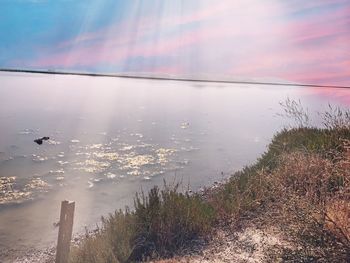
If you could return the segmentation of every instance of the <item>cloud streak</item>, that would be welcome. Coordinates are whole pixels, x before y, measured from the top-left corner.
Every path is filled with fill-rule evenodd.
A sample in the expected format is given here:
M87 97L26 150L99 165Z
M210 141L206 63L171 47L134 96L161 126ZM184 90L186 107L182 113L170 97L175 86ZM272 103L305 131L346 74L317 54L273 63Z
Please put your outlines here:
M14 57L10 62L11 66L23 66L37 68L58 68L62 69L124 72L122 71L151 72L157 74L170 73L180 75L207 75L208 77L225 76L229 78L259 78L278 79L301 83L313 83L325 85L350 85L349 61L350 57L350 2L342 0L327 0L303 2L299 0L288 1L272 0L263 3L257 0L242 0L234 1L224 0L214 5L212 1L200 0L179 2L154 0L148 2L147 6L138 0L125 7L125 13L119 20L90 28L88 26L80 33L72 37L56 41L46 46L39 43L34 55L29 58ZM90 18L90 25L95 20Z

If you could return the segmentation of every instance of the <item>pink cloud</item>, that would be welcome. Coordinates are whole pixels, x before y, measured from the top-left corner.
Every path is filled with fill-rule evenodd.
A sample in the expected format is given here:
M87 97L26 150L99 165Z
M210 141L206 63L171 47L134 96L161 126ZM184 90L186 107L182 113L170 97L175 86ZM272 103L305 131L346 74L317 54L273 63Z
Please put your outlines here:
M155 19L151 17L141 17L138 23L132 27L128 23L99 30L95 32L86 33L71 41L59 43L57 47L58 53L35 61L35 67L57 67L70 68L78 66L123 65L128 59L138 57L154 59L171 56L182 56L184 50L201 50L201 60L207 62L212 67L211 63L225 63L227 68L225 72L217 72L221 74L229 74L234 77L264 77L284 79L295 82L344 85L349 84L350 72L347 70L350 56L350 7L335 10L318 16L297 19L288 17L288 12L294 12L314 7L324 7L330 4L341 4L347 1L328 1L308 2L304 4L292 6L288 3L280 3L267 5L257 1L221 1L218 5L205 6L183 16L172 15ZM186 73L183 65L167 64L152 70L171 69L179 74ZM194 22L201 22L198 26L171 34L167 33L188 25ZM216 54L220 54L225 57L225 61L212 61ZM134 33L128 32L133 27ZM157 35L154 30L159 30Z
M282 40L280 44L274 47L263 48L252 54L247 60L243 60L239 67L235 66L231 72L236 76L244 76L267 77L284 79L296 82L322 84L349 85L350 81L349 61L350 55L350 23L350 9L349 8L333 12L326 16L321 16L311 20L291 21L287 21L279 25L278 31Z
M146 57L152 57L166 55L176 55L176 53L172 53L170 52L178 51L182 48L204 42L209 39L218 38L232 34L232 33L228 28L219 30L215 26L209 30L203 31L192 31L182 34L181 37L176 35L172 37L161 39L158 43L148 42L144 42L138 43L132 47L128 45L121 45L120 39L114 39L103 42L99 42L91 46L85 47L79 47L68 52L60 53L50 57L41 59L36 62L34 66L41 67L56 66L69 67L79 65L92 65L100 63L116 63L124 60L130 57L135 57L139 56Z
M137 37L140 38L153 31L155 26L159 23L165 28L174 28L195 22L204 21L208 19L212 19L224 12L225 13L229 12L233 7L232 2L222 1L211 8L200 8L192 13L180 17L178 14L161 18L161 21L157 18L145 16L138 18L138 22L135 26L137 31ZM127 44L134 39L130 38L130 33L126 30L131 28L130 22L122 22L121 24L109 26L109 27L100 29L93 32L86 32L71 40L65 41L58 44L56 48L64 48L74 46L85 42L101 40L102 41L110 41L109 37L113 37L115 43L122 44ZM118 40L116 40L112 35L118 35Z
M343 106L348 107L350 106L350 91L347 89L327 88L312 88L314 89L309 89L304 91L306 95L318 96L329 101L332 100L340 102Z

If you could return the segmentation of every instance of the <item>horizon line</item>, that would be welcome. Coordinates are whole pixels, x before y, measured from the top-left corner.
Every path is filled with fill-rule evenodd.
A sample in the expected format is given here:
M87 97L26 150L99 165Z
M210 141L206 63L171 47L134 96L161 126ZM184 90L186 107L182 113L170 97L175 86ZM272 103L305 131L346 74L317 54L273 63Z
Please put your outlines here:
M18 69L0 68L0 72L25 73L41 74L58 75L70 75L79 76L102 77L127 78L138 79L144 79L165 81L168 80L172 81L193 82L219 83L234 84L264 85L285 86L307 87L328 88L346 89L350 89L350 86L334 85L309 84L293 83L266 82L260 81L242 81L228 80L206 79L187 78L175 77L171 77L149 76L145 76L126 74L104 73L81 72L67 71L44 70Z

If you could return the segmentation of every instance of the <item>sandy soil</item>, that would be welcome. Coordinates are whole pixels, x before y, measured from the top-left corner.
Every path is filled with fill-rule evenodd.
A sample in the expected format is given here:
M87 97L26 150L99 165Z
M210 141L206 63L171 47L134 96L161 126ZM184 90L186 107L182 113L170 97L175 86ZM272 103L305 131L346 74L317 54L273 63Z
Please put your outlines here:
M262 227L261 225L249 224L239 231L229 226L223 227L219 227L216 231L212 240L208 244L201 248L193 248L182 256L178 256L171 259L156 261L158 263L192 262L197 263L222 262L253 263L257 263L266 261L270 255L272 251L282 247L290 246L288 242L283 238L279 230L271 226Z

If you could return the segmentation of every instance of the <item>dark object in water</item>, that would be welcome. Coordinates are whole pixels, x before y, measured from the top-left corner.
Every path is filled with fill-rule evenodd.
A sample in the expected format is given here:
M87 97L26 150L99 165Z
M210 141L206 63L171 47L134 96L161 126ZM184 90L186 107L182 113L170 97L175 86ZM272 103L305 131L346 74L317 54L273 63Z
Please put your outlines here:
M44 140L49 140L49 137L41 137L43 138L35 139L34 142L40 145L42 145Z

